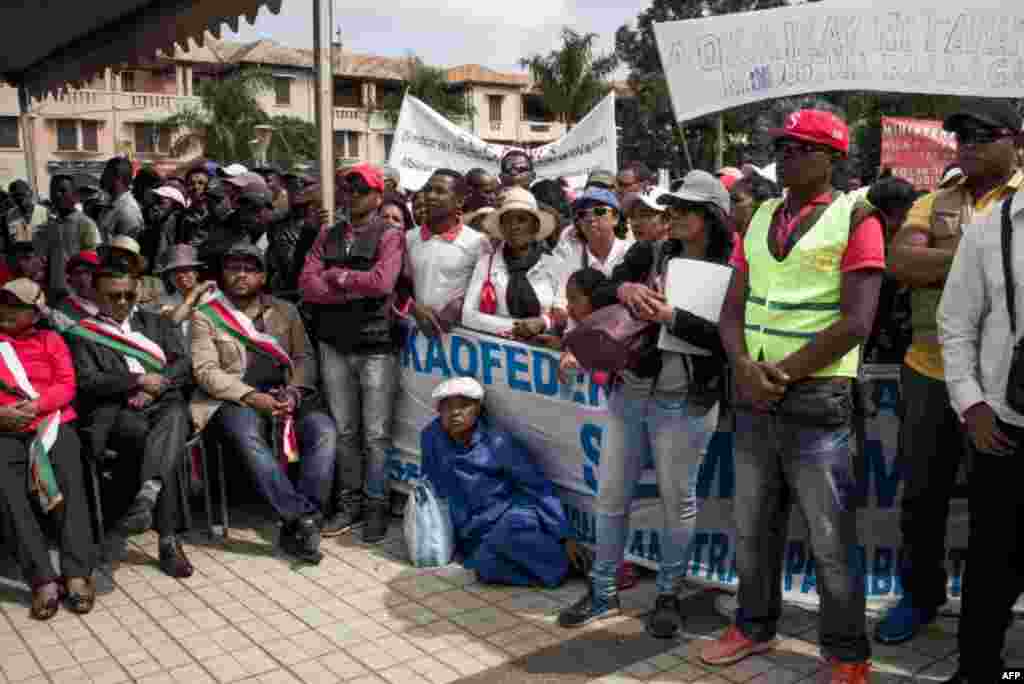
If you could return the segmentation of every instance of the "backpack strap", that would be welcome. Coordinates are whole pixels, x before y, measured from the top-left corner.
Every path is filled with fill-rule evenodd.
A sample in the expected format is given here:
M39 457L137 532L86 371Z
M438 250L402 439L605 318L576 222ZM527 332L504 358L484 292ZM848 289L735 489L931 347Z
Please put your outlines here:
M1012 334L1016 337L1015 302L1015 284L1012 265L1012 236L1011 205L1016 192L1005 198L1001 211L1001 242L1002 262L1006 292L1006 300Z

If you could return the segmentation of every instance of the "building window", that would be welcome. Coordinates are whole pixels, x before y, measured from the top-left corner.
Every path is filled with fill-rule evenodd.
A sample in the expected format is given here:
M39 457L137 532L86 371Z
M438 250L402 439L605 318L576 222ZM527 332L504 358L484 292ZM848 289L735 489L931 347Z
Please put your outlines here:
M360 133L352 131L335 131L334 138L335 155L339 158L352 159L360 157Z
M78 122L73 120L57 120L57 147L58 151L75 151L79 149L78 140Z
M137 92L136 83L136 74L132 71L123 71L120 76L121 80L121 90L124 92Z
M394 139L394 134L382 134L381 137L384 149L384 159L386 163L390 159L391 155L391 150L393 145Z
M503 118L502 113L504 96L500 95L488 95L489 110L490 116L490 121L492 124L501 122Z
M293 79L285 77L274 77L275 104L278 106L290 106L291 102L291 87Z
M149 124L136 124L135 129L135 143L136 153L141 154L168 153L170 148L170 131L165 127Z
M13 116L0 116L0 148L20 148L18 117Z
M99 123L95 121L83 121L81 122L82 144L82 150L95 152L99 151L98 136Z

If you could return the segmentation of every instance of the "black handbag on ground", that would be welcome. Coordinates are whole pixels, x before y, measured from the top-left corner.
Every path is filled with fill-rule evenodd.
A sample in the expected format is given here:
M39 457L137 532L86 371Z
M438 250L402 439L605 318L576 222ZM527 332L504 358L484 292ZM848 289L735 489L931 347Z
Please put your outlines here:
M1024 414L1024 347L1024 343L1016 341L1015 283L1012 265L1012 233L1011 206L1015 193L1004 200L1001 213L1001 247L1007 308L1009 316L1012 337L1013 351L1007 383L1005 399L1010 408L1020 414Z

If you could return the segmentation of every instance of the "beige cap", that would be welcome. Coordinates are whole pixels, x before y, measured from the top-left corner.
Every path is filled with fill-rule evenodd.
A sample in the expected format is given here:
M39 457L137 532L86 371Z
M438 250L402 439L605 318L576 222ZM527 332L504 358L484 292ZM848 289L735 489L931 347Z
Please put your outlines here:
M45 296L41 287L29 278L20 278L7 282L0 290L11 294L21 302L27 306L32 306L38 308L45 307L46 303Z
M135 271L134 275L139 275L146 270L146 259L142 256L140 244L131 237L123 235L117 235L107 244L98 245L97 252L100 258L100 269L108 265L111 258L114 254L113 250L118 250L118 256L125 256L129 259L131 268Z

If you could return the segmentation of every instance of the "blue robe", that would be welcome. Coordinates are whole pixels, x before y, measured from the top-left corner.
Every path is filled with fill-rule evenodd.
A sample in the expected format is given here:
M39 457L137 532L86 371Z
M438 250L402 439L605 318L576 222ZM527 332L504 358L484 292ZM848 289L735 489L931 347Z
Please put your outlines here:
M524 446L510 434L481 417L468 447L452 441L441 425L440 418L434 420L421 434L422 472L432 483L438 496L448 501L456 539L457 550L463 557L463 566L476 571L481 582L528 586L534 585L557 586L566 578L569 568L567 556L562 542L573 534L566 515L552 485Z

